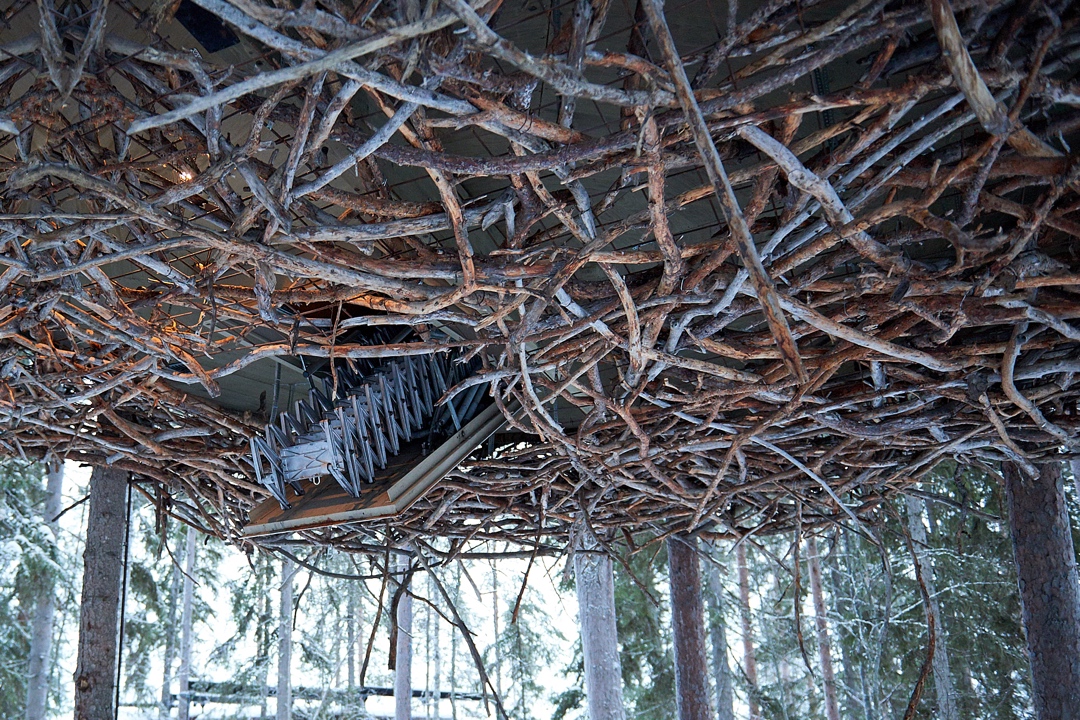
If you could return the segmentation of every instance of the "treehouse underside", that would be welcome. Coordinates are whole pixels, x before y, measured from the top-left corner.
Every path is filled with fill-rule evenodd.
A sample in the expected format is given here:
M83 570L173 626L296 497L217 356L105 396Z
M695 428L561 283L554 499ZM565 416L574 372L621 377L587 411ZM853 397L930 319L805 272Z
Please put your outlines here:
M338 458L348 444L320 446L319 427L373 443L375 395L349 411L338 377L358 362L402 371L394 359L447 353L476 367L455 376L443 400L484 412L489 432L457 446L440 475L388 512L306 525L293 539L361 550L388 523L404 538L503 539L528 546L561 538L583 518L601 535L698 529L725 535L779 531L865 516L948 457L986 466L1007 459L1022 466L1076 451L1080 426L1080 170L1070 149L1080 144L1079 15L1068 2L905 0L727 2L634 0L439 1L88 0L8 2L0 39L0 452L15 457L56 456L130 469L157 507L222 537L239 538L254 508L273 499L251 438L267 438L267 452ZM266 433L320 382L328 402L284 445ZM379 468L355 465L356 508L373 504ZM398 479L419 468L439 443L421 441L399 460ZM436 415L401 406L421 430ZM320 473L294 472L307 489Z

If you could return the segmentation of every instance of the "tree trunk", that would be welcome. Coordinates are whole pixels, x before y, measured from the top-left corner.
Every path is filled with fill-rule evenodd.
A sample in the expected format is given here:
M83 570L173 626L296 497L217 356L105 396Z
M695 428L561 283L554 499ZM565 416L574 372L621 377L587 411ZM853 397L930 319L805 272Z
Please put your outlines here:
M816 538L812 535L807 538L807 559L811 589L815 611L815 619L819 659L823 680L826 711L826 717L830 720L839 720L840 716L838 707L834 669L832 662L827 613L823 592L821 573L821 567Z
M618 649L615 609L614 584L611 558L602 552L587 530L582 529L575 537L575 552L573 557L580 629L584 661L585 689L589 720L625 720L626 716L622 690L621 664Z
M127 518L126 508L127 472L110 468L96 467L91 475L81 603L78 658L75 676L75 720L110 720L116 713L116 686L119 662L119 628Z
M282 563L279 614L279 655L278 659L276 720L291 720L291 666L293 599L293 588L295 572L295 565L291 559L285 558Z
M196 557L196 529L190 525L187 529L185 556L185 568L183 584L182 616L180 651L180 666L178 672L179 689L178 706L178 720L188 720L190 715L190 702L189 697L192 645L194 577Z
M1040 464L1038 478L1025 478L1014 463L1003 463L1003 470L1015 560L1017 568L1024 625L1032 674L1032 693L1036 716L1041 720L1075 720L1080 717L1080 584L1065 497L1060 463Z
M395 659L394 696L395 702L395 720L411 720L411 698L412 694L411 681L412 651L412 600L406 585L399 599L396 612L397 628ZM401 554L396 557L402 583L407 583L406 572L411 564L407 554Z
M707 564L706 578L708 591L706 598L712 617L712 621L709 626L709 632L712 656L712 665L717 702L717 720L734 720L733 698L731 672L728 661L728 649L724 608L723 588L716 548L711 546L710 554L713 560Z
M928 545L923 519L925 505L921 499L910 495L906 497L909 530L915 551L915 560L918 564L930 601L925 610L936 630L936 639L932 667L940 720L958 720L959 718L950 668L947 638L943 622L943 616L937 599L933 565L925 552Z
M434 718L440 719L442 658L441 645L441 624L438 614L431 613L433 641L433 682L431 690L431 694L433 698L434 712ZM435 589L431 587L431 591L429 594L432 598L436 597Z
M750 604L749 575L745 545L741 542L736 545L736 557L739 585L740 613L744 652L744 671L748 685L748 698L749 716L751 720L758 720L761 716L758 694L757 664L754 646L753 630Z
M172 668L176 653L176 621L178 598L181 592L182 575L178 565L173 562L168 593L165 640L162 682L159 709L159 720L168 720L171 714L172 698L171 692Z
M33 618L27 684L26 720L42 720L46 717L51 645L55 611L55 579L52 571L46 571L38 579L37 598ZM61 509L62 498L63 464L59 459L51 458L47 464L47 493L43 517L55 543L58 533L58 515Z
M708 678L700 568L696 538L688 535L674 535L666 541L669 561L669 581L673 638L677 712L679 720L708 720L711 714L708 689Z

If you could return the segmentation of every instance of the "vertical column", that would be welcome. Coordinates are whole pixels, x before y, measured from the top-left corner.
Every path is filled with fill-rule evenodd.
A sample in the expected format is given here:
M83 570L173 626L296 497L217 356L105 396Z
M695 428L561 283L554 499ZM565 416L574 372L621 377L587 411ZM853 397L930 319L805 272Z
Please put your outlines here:
M1039 465L1039 477L1026 478L1014 463L1003 463L1003 469L1015 563L1017 567L1023 618L1032 675L1032 695L1038 720L1060 720L1080 718L1080 586L1060 463L1053 462Z
M119 657L120 612L127 519L126 504L128 472L97 466L91 475L89 505L80 618L78 658L75 676L75 720L109 720L116 715L116 686Z
M399 599L396 612L397 631L395 657L395 676L394 687L395 709L395 720L411 720L411 701L412 697L411 676L412 654L412 599L408 592L408 582L406 573L410 566L409 555L399 554L397 558L397 568L400 574L401 582L404 586Z
M291 655L293 620L293 586L296 569L295 563L287 558L282 561L279 614L279 648L277 686L276 720L290 720L292 707L291 688Z
M190 525L187 530L185 557L185 572L183 584L182 619L180 649L180 665L178 673L179 688L178 707L178 720L188 720L190 716L190 702L189 697L192 647L194 577L196 557L196 529Z
M674 535L667 540L671 610L674 644L674 660L678 720L708 720L711 714L709 702L708 677L700 567L696 538L688 535Z
M589 720L626 720L622 691L621 665L618 651L613 576L611 558L602 552L589 531L581 527L575 537L573 558L579 611L579 621L584 659L585 686Z

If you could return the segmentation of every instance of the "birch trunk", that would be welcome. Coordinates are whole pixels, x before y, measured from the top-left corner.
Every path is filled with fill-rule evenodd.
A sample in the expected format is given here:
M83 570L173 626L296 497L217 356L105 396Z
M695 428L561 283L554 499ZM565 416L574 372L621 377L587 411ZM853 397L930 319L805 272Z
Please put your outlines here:
M829 720L840 720L837 698L835 676L832 662L827 613L823 592L821 573L821 567L816 538L811 535L807 541L807 561L813 599L819 659L823 680L826 711L826 715Z
M926 608L927 615L931 618L936 631L936 639L932 667L938 707L938 717L942 720L958 720L959 718L950 668L947 638L939 603L937 598L933 565L926 552L928 545L927 536L923 521L925 505L921 499L911 496L906 496L908 526L914 547L915 560L918 564L930 601Z
M296 566L291 559L285 558L282 563L279 614L279 651L278 656L276 720L291 720L291 665L293 598L293 586Z
M397 556L398 569L401 574L401 582L406 584L398 602L396 613L397 627L394 691L395 707L395 720L411 720L411 700L412 696L411 677L412 655L412 599L408 592L406 573L410 564L409 555L402 554Z
M669 581L674 652L677 715L679 720L708 720L711 714L708 690L708 678L700 568L696 538L688 535L674 535L666 541L669 561Z
M179 693L178 698L178 720L190 720L190 701L189 697L192 647L194 579L197 547L197 531L190 525L187 529L185 553L185 566L183 584L183 593L181 622L180 663L178 674Z
M726 632L726 624L723 588L716 548L711 545L710 552L712 561L707 564L706 579L708 591L706 598L712 618L709 628L709 633L712 657L712 666L717 702L717 720L734 720L733 698L731 672L728 660L728 648Z
M1032 695L1036 717L1040 720L1075 720L1080 717L1080 586L1060 463L1038 464L1039 477L1025 478L1014 463L1006 462L1003 466L1012 540L1017 569L1024 625L1032 676Z
M611 558L602 552L593 538L583 529L575 538L575 551L573 557L580 629L584 661L585 689L589 720L625 720L626 716L622 690L621 663L619 658L615 610L614 583Z
M116 714L116 686L119 663L119 628L127 518L126 510L127 472L110 468L96 467L91 474L81 603L78 658L75 676L75 720L108 720Z
M50 673L49 666L55 611L55 578L50 570L42 574L39 579L38 595L33 617L27 685L26 720L45 720ZM54 545L58 534L58 515L61 509L63 476L63 463L53 457L47 464L47 492L43 518L52 535Z
M747 680L748 688L747 698L750 720L759 720L761 716L758 694L757 661L754 646L753 628L750 605L749 575L745 545L741 542L736 545L736 557L739 586L741 628L743 637L744 661L744 672Z

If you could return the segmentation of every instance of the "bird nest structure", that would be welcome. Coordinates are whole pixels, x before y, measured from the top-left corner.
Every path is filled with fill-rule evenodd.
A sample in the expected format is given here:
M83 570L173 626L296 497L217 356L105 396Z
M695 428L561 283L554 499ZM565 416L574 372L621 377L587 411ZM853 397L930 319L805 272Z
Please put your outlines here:
M449 351L480 366L449 394L483 384L510 424L392 523L402 536L505 539L528 545L563 536L580 520L605 537L625 531L775 532L865 515L947 457L1026 466L1076 450L1080 388L1080 170L1070 149L1080 127L1077 10L1068 3L997 0L770 0L760 3L659 0L274 0L68 0L15 0L0 19L0 449L11 456L58 456L130 469L158 506L225 538L235 537L251 507L269 497L250 467L249 441L306 390L312 373L333 374L342 363ZM367 541L363 525L304 532L307 541L355 548Z

